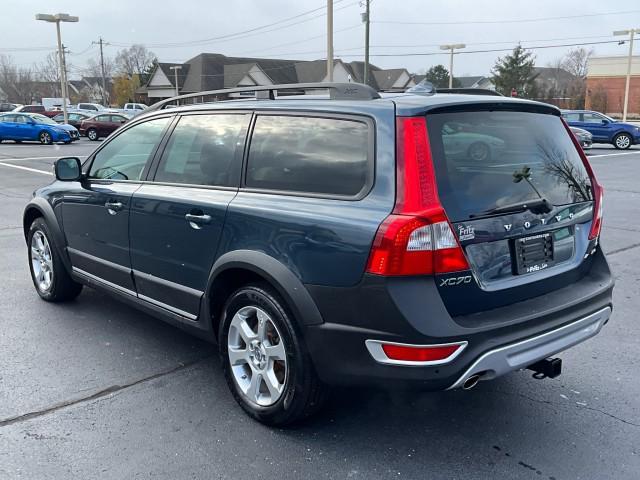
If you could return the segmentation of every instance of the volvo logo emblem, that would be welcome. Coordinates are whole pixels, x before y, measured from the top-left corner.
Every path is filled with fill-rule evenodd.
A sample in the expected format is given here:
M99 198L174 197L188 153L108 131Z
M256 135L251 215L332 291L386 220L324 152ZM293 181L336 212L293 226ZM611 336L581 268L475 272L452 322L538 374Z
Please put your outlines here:
M510 230L511 232L512 225L513 224L504 224L505 231L509 232Z

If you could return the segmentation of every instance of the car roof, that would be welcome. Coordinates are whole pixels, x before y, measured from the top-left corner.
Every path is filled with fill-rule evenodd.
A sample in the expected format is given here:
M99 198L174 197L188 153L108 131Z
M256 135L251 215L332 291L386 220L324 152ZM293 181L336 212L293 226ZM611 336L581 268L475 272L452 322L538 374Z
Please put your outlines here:
M373 112L377 110L387 110L392 107L400 117L423 114L430 111L436 111L451 107L462 107L466 105L472 105L517 107L542 111L560 116L560 110L555 106L539 102L517 98L487 95L453 94L446 93L430 95L422 95L407 93L383 93L380 98L369 100L333 100L325 95L294 95L277 97L273 100L257 99L253 97L233 99L204 103L174 106L141 114L136 119L146 118L160 114L196 111L238 109L254 109L267 110L271 109L286 110L332 111L336 112L353 113Z

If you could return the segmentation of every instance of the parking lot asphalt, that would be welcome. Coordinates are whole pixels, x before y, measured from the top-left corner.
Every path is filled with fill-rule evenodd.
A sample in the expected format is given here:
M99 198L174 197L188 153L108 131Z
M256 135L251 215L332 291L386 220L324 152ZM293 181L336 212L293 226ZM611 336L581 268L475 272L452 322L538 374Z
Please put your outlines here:
M224 381L214 347L88 288L72 304L54 305L40 300L30 281L20 213L34 189L51 181L51 164L57 156L87 156L96 145L84 140L69 146L0 143L0 469L0 479L85 479L288 478L579 479L640 479L640 331L640 182L640 148L625 152L597 146L590 153L594 169L605 189L605 219L602 243L617 280L614 315L600 335L560 355L563 360L563 374L555 380L534 380L529 372L518 372L491 382L482 382L474 390L431 393L336 390L327 409L311 420L290 429L269 429L249 419L234 402Z

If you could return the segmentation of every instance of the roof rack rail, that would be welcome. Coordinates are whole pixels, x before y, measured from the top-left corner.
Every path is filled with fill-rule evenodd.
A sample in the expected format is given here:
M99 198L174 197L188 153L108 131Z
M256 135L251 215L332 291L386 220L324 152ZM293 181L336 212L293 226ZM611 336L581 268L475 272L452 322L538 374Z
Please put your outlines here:
M262 86L250 86L199 92L175 96L155 103L149 107L146 111L152 111L159 110L171 104L179 105L182 100L203 98L201 102L191 102L194 103L210 103L204 101L204 97L212 96L225 98L214 98L213 101L228 100L228 94L238 93L255 92L255 99L275 100L275 92L286 91L329 90L330 100L369 100L381 98L377 91L371 87L367 85L359 83L333 83L329 82L325 83L318 82L314 83L285 84Z
M479 88L437 88L435 93L442 94L458 94L477 95L504 96L498 92L494 90Z

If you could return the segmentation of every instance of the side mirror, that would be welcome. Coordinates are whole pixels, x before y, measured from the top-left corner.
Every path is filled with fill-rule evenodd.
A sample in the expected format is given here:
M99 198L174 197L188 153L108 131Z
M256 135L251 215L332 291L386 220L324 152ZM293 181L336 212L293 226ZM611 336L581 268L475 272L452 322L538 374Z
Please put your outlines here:
M610 122L610 121L606 119L602 119L602 124L605 125L609 124Z
M81 163L79 159L75 157L64 157L66 158L61 158L55 161L54 168L56 179L62 181L78 181L81 179L82 175Z

